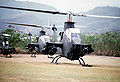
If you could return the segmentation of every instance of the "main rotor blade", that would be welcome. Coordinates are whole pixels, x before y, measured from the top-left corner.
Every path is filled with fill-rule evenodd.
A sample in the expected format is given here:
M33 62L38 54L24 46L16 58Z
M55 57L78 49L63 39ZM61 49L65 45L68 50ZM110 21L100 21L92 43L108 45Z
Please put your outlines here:
M9 24L18 25L25 26L36 27L42 28L42 26L32 25L28 24L24 24L14 23L6 23Z
M4 6L0 6L0 8L12 9L17 10L32 11L35 12L40 12L52 14L56 14L67 15L69 13L62 13L57 11L53 11L43 10L31 9L23 8L11 7Z
M44 27L39 25L27 24L14 23L6 22L1 22L4 23L16 25L26 26L39 28L44 28L51 29L48 27Z
M89 26L84 26L80 25L82 26L76 26L75 24L75 27L80 28L78 27L83 28L85 28ZM55 26L57 28L64 28L64 26ZM53 26L44 26L47 27L52 28Z
M92 15L80 14L70 13L74 16L78 16L89 17L102 18L107 18L116 19L120 19L120 17L112 16L104 16L96 15Z
M116 19L120 19L120 17L110 16L106 16L94 15L87 15L85 16L90 17L103 18L107 18Z
M22 8L14 7L0 6L0 8L12 9L17 10L31 11L35 12L39 12L53 14L57 14L66 15L70 14L74 16L80 16L87 17L91 17L104 18L110 18L119 19L120 17L110 16L104 16L94 15L90 15L80 14L70 13L72 12L68 13L64 13L56 11L52 11L44 10L32 9Z

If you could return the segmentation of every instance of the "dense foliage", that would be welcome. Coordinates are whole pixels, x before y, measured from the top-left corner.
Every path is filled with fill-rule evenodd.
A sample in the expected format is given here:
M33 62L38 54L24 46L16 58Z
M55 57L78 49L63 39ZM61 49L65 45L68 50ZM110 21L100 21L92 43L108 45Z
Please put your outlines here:
M8 34L12 36L8 37L9 45L11 47L19 47L23 49L25 49L25 46L28 44L29 40L30 39L26 38L27 36L25 34L21 33L17 33L12 29L7 29L1 33L3 34L5 34L3 33Z
M94 53L94 54L99 55L115 56L120 56L120 33L118 32L106 32L106 33L98 35L99 34L92 35L88 35L82 34L82 38L83 42L81 43L86 44L92 44L93 49L95 50Z

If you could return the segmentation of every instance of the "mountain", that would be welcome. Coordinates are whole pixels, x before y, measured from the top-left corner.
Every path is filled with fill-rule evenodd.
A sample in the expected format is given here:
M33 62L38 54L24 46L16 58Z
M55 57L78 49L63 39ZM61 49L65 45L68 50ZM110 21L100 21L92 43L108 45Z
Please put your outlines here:
M90 32L95 32L99 33L108 31L112 31L119 30L120 28L120 19L115 19L101 18L87 17L82 18L84 17L76 17L75 20L77 21L81 21L77 23L82 25L89 26L86 28L81 28L81 30L85 32L85 31ZM105 6L101 7L97 7L93 9L88 11L89 12L84 12L87 14L91 15L95 15L110 16L116 16L120 17L120 8L116 7Z
M114 16L120 16L120 8L116 7L104 6L102 7L97 7L93 9L88 11L87 14L100 15Z
M0 20L1 22L5 21L10 22L22 23L29 24L34 24L39 25L48 26L48 24L54 25L53 24L59 25L63 25L63 21L67 18L64 16L54 15L42 13L35 12L23 11L14 10L8 9L4 9L0 8ZM31 2L26 2L11 0L0 0L0 5L4 6L19 7L23 8L38 9L45 10L60 11L55 8L54 7L43 4ZM17 26L13 25L16 27L20 30L26 30L26 29L31 32L34 33L39 33L40 28L38 31L38 27L37 29L35 28L26 28L23 26ZM0 30L1 30L8 27L8 24L0 23ZM50 20L51 18L51 22ZM19 27L21 28L18 28Z
M57 26L64 26L64 22L66 21L67 17L67 16L58 15L54 15L41 13L25 11L21 11L8 9L4 9L0 8L0 21L14 22L19 23L34 24L46 26L47 24L47 26L51 24L51 25L55 24ZM86 26L88 27L84 27L80 28L81 32L95 32L100 33L108 31L112 31L120 29L120 19L112 19L100 18L84 17L73 17L73 20L77 22L76 25L80 26L81 25ZM0 0L0 5L5 6L20 7L25 8L38 9L47 10L60 11L55 8L54 7L43 4L31 2L26 2L11 0ZM104 6L102 7L97 7L93 9L88 11L89 12L83 12L86 14L95 15L112 16L119 16L120 18L120 8L116 7ZM27 31L27 30L35 34L37 33L38 34L41 29L32 28L28 28L23 26L17 26L13 25L20 30ZM3 29L8 27L8 24L0 23L0 30L4 30ZM62 31L64 29L62 28L58 28L58 31ZM52 31L46 30L50 32L47 32L51 34L51 32Z

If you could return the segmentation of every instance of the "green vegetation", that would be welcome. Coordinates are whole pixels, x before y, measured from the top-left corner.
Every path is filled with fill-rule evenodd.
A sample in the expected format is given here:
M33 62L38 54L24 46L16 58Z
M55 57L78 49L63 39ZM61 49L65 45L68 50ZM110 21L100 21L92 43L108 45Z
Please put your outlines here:
M3 34L5 34L3 33L8 34L12 36L8 37L9 45L11 47L16 47L14 48L19 47L22 49L25 49L25 46L29 43L29 39L25 38L28 37L26 35L21 33L17 33L12 29L7 29L1 33Z
M92 44L93 49L95 50L94 54L99 55L115 56L120 56L120 33L118 32L107 32L99 35L95 34L97 35L88 35L82 34L83 45L84 44Z

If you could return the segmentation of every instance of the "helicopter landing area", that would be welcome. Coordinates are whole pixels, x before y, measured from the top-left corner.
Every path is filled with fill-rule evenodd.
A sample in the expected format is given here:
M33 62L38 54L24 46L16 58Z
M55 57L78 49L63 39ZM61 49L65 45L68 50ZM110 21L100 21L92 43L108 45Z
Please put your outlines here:
M52 59L50 57L49 59L47 55L40 55L42 54L36 55L36 58L31 56L30 54L14 54L12 56L14 57L10 58L6 58L1 55L0 56L0 82L7 82L5 81L14 82L51 82L64 82L68 81L73 82L81 82L79 81L86 82L94 81L96 82L100 81L101 82L112 82L117 81L115 82L120 82L120 57L113 57L103 56L87 55L82 58L85 60L86 64L92 65L92 67L82 67L79 63L78 61L71 61L65 58L63 58L59 59L58 64L51 64Z

